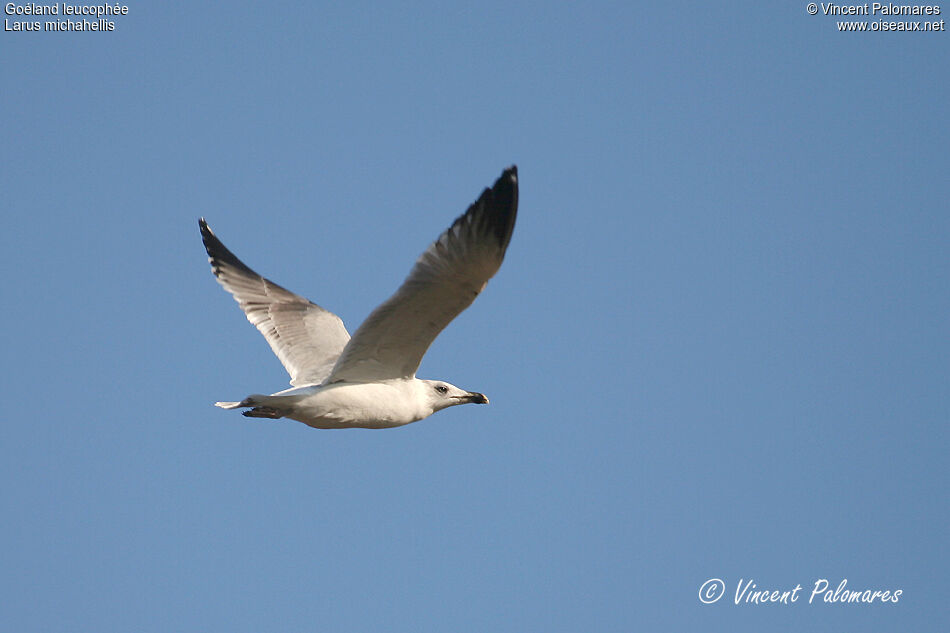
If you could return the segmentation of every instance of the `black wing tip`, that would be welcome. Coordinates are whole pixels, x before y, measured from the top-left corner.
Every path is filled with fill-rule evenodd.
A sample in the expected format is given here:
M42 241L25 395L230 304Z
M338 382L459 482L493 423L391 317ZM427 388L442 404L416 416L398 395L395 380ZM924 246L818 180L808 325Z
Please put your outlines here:
M198 221L202 241L209 256L213 259L216 257L216 252L223 248L226 252L226 249L213 233L204 217L200 217Z
M200 217L198 221L200 233L201 235L203 244L209 252L209 256L211 254L211 250L214 246L216 242L220 245L220 242L210 228L204 217Z
M212 267L212 271L216 277L220 274L222 265L229 265L256 276L257 274L233 254L217 237L210 228L205 218L201 217L198 222L203 244L208 255Z
M491 188L492 196L498 206L517 206L518 183L517 170L517 165L512 165L504 170L501 176L499 177Z
M492 229L502 249L506 250L510 241L513 231L517 214L519 190L518 186L517 165L512 165L506 168L490 190L486 190L484 196L490 196L490 202L493 218Z
M210 258L214 256L212 252L214 250L216 241L219 245L220 244L204 217L200 217L198 221L202 242Z

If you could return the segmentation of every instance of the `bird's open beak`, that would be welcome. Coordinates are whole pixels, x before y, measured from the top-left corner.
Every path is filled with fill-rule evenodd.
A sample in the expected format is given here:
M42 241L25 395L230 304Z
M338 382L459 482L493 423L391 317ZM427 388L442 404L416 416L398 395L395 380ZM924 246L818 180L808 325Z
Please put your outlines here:
M468 392L466 395L461 397L462 401L467 403L484 404L488 404L489 402L488 398L483 394L475 392Z

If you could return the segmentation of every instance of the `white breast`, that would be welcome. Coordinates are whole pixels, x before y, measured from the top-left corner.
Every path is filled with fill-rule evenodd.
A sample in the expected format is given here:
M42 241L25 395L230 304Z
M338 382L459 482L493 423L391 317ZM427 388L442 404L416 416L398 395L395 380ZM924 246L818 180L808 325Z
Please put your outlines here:
M317 428L345 428L349 427L380 428L399 426L422 419L433 412L422 391L420 381L411 380L395 380L372 383L338 383L325 386L303 398L295 404L293 413L287 416Z

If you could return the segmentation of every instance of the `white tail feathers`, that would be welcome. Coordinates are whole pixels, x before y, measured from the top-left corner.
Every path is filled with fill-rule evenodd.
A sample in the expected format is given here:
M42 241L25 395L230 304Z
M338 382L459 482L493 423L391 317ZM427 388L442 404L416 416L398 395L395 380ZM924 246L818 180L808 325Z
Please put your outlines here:
M225 409L233 409L238 408L242 406L241 402L236 402L220 401L214 403L216 407L219 407Z

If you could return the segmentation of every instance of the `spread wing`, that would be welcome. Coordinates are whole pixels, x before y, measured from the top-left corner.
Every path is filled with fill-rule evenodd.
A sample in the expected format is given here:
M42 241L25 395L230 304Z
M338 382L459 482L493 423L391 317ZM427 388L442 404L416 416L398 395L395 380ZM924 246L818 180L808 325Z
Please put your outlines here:
M338 316L260 276L242 262L221 243L202 218L199 223L203 243L207 251L213 272L218 281L237 301L249 320L263 335L291 377L290 385L297 386L321 383L327 376L349 340L349 335Z
M518 200L517 168L513 166L504 171L491 189L487 189L419 258L405 281L392 297L374 310L350 340L326 381L365 382L414 376L425 353L438 334L459 314L470 305L500 267L510 240L516 219Z

